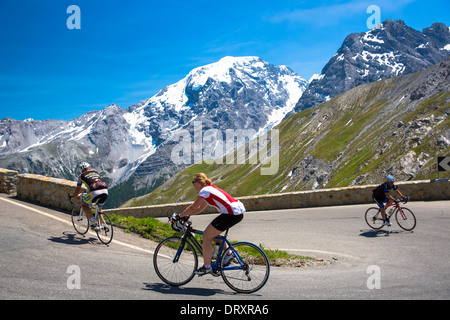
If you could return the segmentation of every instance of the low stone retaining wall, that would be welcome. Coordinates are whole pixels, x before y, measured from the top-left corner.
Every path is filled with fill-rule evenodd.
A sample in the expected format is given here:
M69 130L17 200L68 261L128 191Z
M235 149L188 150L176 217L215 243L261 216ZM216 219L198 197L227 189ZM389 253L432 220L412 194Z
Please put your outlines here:
M16 195L17 189L17 178L18 172L16 171L4 169L0 168L0 193L6 193L12 195Z
M359 204L374 203L372 197L372 190L378 185L366 185L366 186L342 188L325 189L267 195L243 197L238 198L245 206L248 211L272 210L328 206ZM396 183L402 194L409 196L411 201L419 201L450 200L450 180L432 181L427 180L421 181L400 182ZM187 202L185 203L179 203L163 205L158 205L142 207L124 208L113 209L108 211L112 213L125 216L146 217L150 216L155 217L164 217L168 216L174 212L179 213L193 202ZM207 213L217 212L212 208L208 208Z
M76 204L71 204L68 199L67 194L73 194L76 187L76 182L60 179L31 174L17 174L17 197L26 200L49 207L65 211L72 211L73 208L80 209L79 201L72 201Z
M373 203L372 191L377 185L367 185L356 187L325 189L296 192L266 195L243 197L237 198L243 202L248 211L272 210L327 206ZM77 182L31 174L19 174L15 171L0 169L0 186L6 186L0 192L11 193L6 190L13 190L14 176L17 180L17 197L59 210L70 211L75 207L67 200L67 194L73 194ZM423 201L450 200L450 182L447 178L440 180L431 180L400 182L396 183L402 193L409 196L412 201ZM130 208L122 208L106 210L104 211L124 216L147 217L166 217L175 212L179 213L193 202L178 203ZM208 208L206 213L216 212L215 208Z

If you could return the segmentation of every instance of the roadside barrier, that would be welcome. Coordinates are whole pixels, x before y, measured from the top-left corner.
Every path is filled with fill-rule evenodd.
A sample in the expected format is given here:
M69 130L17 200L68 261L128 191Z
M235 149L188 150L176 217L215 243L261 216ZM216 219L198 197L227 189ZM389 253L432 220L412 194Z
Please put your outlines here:
M377 185L366 185L364 186L313 190L266 195L242 197L236 198L243 202L248 211L274 210L312 207L333 206L372 203L372 191ZM65 211L70 211L74 208L67 198L67 193L72 194L76 187L76 182L60 179L31 174L21 174L17 172L0 168L0 192L15 195L19 198L49 207ZM428 180L401 182L396 183L402 193L409 196L411 201L425 201L450 200L450 182L447 178L439 180ZM110 209L105 212L126 216L145 217L165 217L174 212L180 212L193 202L167 204L138 207ZM210 208L204 213L211 213L216 212L214 208Z

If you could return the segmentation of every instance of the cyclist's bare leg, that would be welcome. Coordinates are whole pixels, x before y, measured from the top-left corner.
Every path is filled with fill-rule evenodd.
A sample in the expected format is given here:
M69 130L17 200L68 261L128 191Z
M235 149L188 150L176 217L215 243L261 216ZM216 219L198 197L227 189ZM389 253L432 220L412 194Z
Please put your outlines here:
M202 250L204 261L204 265L211 265L212 251L212 243L214 238L222 233L223 232L215 228L210 224L209 224L207 228L205 230L203 234Z
M90 220L93 216L89 207L90 206L88 206L83 203L81 203L81 206L83 210Z
M103 217L102 219L102 215L103 211L101 206L99 204L98 208L99 214L98 216L100 221L100 224L103 224L104 222Z
M387 204L389 206L393 204L394 203L394 199L393 201L390 197L389 200Z
M383 221L384 220L386 220L385 206L381 207L380 209Z

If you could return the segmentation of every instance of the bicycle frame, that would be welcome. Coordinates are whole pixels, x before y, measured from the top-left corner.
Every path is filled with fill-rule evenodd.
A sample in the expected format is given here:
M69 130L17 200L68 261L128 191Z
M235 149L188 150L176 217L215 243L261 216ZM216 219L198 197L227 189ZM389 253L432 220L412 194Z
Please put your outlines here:
M95 203L91 203L89 206L89 208L91 211L91 213L93 208L94 212L94 216L96 220L102 223L103 223L102 219L101 219L99 207L96 201ZM88 193L81 193L80 196L80 201L82 201L81 198L83 198Z
M227 230L224 236L217 236L214 238L221 241L220 249L215 263L211 265L214 271L231 270L235 270L245 268L246 264L240 256L239 254L233 247L227 238L228 230ZM174 263L177 262L181 254L184 249L184 245L187 240L190 240L194 247L201 256L202 254L202 247L196 239L192 233L203 235L203 231L191 228L191 222L188 222L187 228L185 232L182 236L182 243L178 249L173 261ZM235 257L239 263L239 266L228 267L220 268L219 266L220 262L220 258L224 251L225 243L228 247L228 249L232 251Z
M97 222L98 226L95 230L100 241L105 244L109 244L111 242L113 235L113 229L111 220L108 215L102 212L97 202L93 202L88 206L91 213ZM85 234L88 231L91 224L91 221L86 213L85 213L83 208L80 208L80 217L83 216L87 218L87 225L85 230L84 226L80 231L77 227L73 219L74 215L72 212L72 222L76 231L81 234ZM69 201L73 204L71 195L68 194ZM80 197L84 197L86 194L81 192ZM78 219L77 222L81 221L83 219Z
M398 210L401 214L403 219L406 219L406 217L403 211L400 206L400 201L394 201L392 204L388 204L385 206L385 210L388 210L386 209L393 206L397 209L394 210ZM396 211L394 211L392 215L389 215L390 218L395 212ZM404 203L406 203L405 201ZM387 214L387 211L386 212Z

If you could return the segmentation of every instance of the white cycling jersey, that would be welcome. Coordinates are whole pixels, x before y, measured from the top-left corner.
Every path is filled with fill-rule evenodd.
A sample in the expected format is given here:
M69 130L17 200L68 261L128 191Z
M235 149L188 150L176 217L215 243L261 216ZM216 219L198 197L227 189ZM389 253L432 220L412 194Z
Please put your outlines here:
M221 189L213 185L207 185L201 189L198 196L204 198L208 205L217 208L219 212L223 214L227 214L236 215L243 214L246 210L243 204L239 201L230 196L230 195Z

